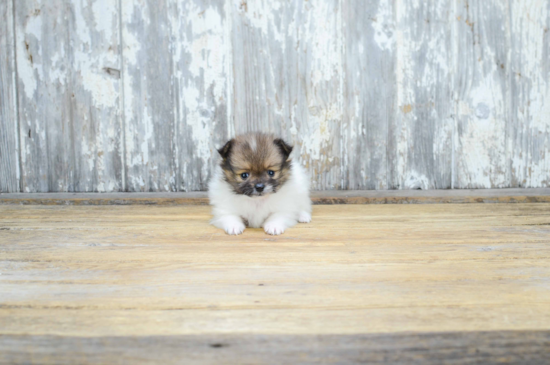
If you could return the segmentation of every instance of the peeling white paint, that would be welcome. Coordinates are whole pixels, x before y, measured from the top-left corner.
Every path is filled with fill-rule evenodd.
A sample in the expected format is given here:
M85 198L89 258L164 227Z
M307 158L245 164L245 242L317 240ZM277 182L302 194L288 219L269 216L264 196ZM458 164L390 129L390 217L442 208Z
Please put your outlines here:
M283 34L276 23L276 18L282 14L282 9L283 7L282 2L269 0L260 0L248 1L234 0L234 4L238 8L240 13L244 13L250 23L250 26L261 30L263 36L272 41L283 43Z
M138 54L141 49L141 43L130 30L129 25L133 24L134 20L134 13L137 8L137 4L134 5L132 1L128 0L123 0L121 12L121 18L124 26L122 26L122 37L124 41L123 49L124 57L124 63L126 67L129 65L137 65ZM142 15L143 18L143 12Z
M196 189L211 172L219 130L231 136L244 125L265 128L279 128L296 142L295 156L314 173L314 187L324 189L346 185L349 172L355 168L358 186L372 174L358 158L349 158L358 149L357 142L372 138L372 119L381 117L366 110L368 98L378 98L378 85L367 85L365 78L378 70L350 67L352 57L381 62L395 60L396 107L387 103L388 137L368 146L371 159L381 158L404 189L434 187L433 169L455 169L455 187L502 187L510 185L510 177L529 187L546 186L550 180L550 81L547 73L548 6L545 1L500 2L493 0L468 5L447 0L435 3L412 1L382 2L371 7L363 35L345 31L353 25L342 11L348 4L341 0L293 2L271 1L169 1L122 0L120 10L108 0L68 1L71 11L64 13L44 1L19 5L30 10L17 15L16 42L21 128L21 165L35 170L37 178L31 184L46 184L50 173L54 188L67 189L71 182L47 170L47 163L37 163L37 154L52 148L65 136L54 122L46 123L42 118L59 119L68 114L68 104L74 107L78 166L83 171L67 171L66 175L81 174L83 190L111 191L121 188L112 175L122 126L126 135L128 183L138 189ZM145 43L143 28L169 33L157 56L171 58L170 81L167 85L155 85L155 75L145 76L143 57L157 45ZM161 119L157 114L158 90L168 90L173 99L165 103L174 120ZM233 52L258 51L257 64L233 64ZM172 144L169 156L159 152L159 143ZM453 147L452 166L447 167L445 158ZM53 25L67 33L53 38ZM389 146L396 161L384 161ZM116 76L121 63L125 84ZM25 192L39 190L42 186L24 187ZM166 141L159 141L158 130L165 134ZM355 44L346 37L363 37ZM234 37L235 32L241 32L244 39ZM122 46L123 62L117 57ZM119 46L119 28L124 44ZM254 90L240 90L242 84ZM381 169L380 181L387 179ZM123 86L126 98L120 101ZM124 113L124 124L117 122ZM118 27L119 15L124 25ZM505 124L512 119L517 125Z
M408 172L408 176L403 179L403 185L404 183L403 189L414 190L420 189L422 190L426 190L430 189L432 184L427 176L412 169L412 170Z
M29 16L25 28L18 27L16 34L17 36L16 46L17 50L17 68L19 80L22 82L25 94L28 99L32 100L37 89L37 81L43 78L41 65L35 63L40 59L36 55L41 53L42 39L42 17L38 16Z
M118 24L118 13L112 10L113 4L112 0L94 0L92 7L93 15L95 22L95 31L100 32L105 39L109 40L113 39L114 34L112 29L117 29L117 27L113 27L113 24Z
M381 0L379 4L378 11L374 19L372 19L372 26L375 31L374 40L381 50L392 50L394 43L393 16L394 16L391 2ZM360 49L360 53L362 54L364 50Z

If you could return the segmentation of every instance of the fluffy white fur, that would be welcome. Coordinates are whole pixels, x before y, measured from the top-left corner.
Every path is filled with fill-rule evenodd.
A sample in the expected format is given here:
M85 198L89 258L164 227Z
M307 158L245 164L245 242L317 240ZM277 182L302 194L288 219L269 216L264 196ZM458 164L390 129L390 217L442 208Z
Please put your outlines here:
M211 222L215 226L224 230L231 235L241 234L245 229L244 221L248 222L248 226L255 228L263 227L266 233L273 235L280 235L288 228L294 226L297 222L306 223L311 222L311 201L309 195L309 180L302 167L296 163L292 163L289 179L285 183L277 192L257 197L251 197L235 193L229 184L224 180L222 169L218 166L209 185L209 193L210 203L213 207L213 212L214 217Z

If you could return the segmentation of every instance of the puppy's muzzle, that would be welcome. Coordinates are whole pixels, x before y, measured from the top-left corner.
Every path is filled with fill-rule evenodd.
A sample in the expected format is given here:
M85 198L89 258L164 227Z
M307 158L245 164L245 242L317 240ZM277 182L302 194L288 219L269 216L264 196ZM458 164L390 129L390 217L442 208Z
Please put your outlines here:
M263 192L264 188L265 188L264 184L260 183L256 184L255 185L255 190L259 193Z

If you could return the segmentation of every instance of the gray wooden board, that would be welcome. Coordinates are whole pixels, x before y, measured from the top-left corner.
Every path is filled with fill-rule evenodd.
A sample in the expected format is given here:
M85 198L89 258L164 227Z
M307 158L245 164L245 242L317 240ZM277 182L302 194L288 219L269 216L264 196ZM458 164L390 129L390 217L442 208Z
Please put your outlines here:
M457 102L457 122L455 162L456 176L454 187L463 188L482 188L488 186L497 188L510 187L508 157L509 152L506 147L506 132L510 117L507 106L510 102L509 78L508 74L510 65L509 56L510 39L509 10L506 3L498 0L489 0L476 2L458 1L456 10L457 32L454 37L456 43L457 71L454 82Z
M343 188L342 171L342 160L343 78L342 2L335 0L312 2L300 0L295 2L273 1L233 1L233 21L234 107L235 133L259 130L272 131L284 137L295 145L294 155L310 172L314 189L332 189Z
M18 125L15 80L16 75L15 60L13 12L13 5L11 1L2 1L0 4L0 192L16 192L20 191L19 180L19 170Z
M16 39L20 128L21 140L22 192L70 191L122 191L122 175L119 99L120 89L120 74L118 8L106 0L87 3L76 1L19 1L15 3Z
M511 53L508 74L511 83L509 107L511 111L507 134L507 148L509 152L507 160L509 164L510 186L515 187L523 187L546 186L550 185L550 153L550 66L548 61L550 57L550 2L532 1L510 2L512 16L510 20Z
M451 33L453 1L444 1L415 3L408 1L398 1L396 5L396 101L397 105L396 116L390 127L388 142L391 152L388 158L389 172L389 189L442 189L451 188L452 164L452 135L453 129L452 112L453 108L450 78L452 74L452 60Z
M136 1L123 1L122 18L123 24L124 88L127 183L127 191L178 191L205 190L213 168L217 149L229 138L229 83L226 76L230 70L230 38L227 29L229 21L226 14L229 8L223 1Z
M511 331L477 332L467 332L331 335L271 335L249 334L157 336L129 337L69 337L49 335L0 335L0 362L14 364L40 363L47 364L100 363L119 364L151 364L155 363L172 364L316 364L320 363L351 364L359 363L380 364L540 364L550 363L550 331Z
M152 0L122 1L122 36L124 99L124 106L127 182L127 191L176 191L176 150L174 141L176 140L174 108L174 91L172 74L174 67L171 57L171 29L169 19L169 2Z
M343 189L374 189L383 190L388 188L388 157L396 158L394 151L388 152L388 134L390 126L394 126L396 85L395 75L396 29L394 16L396 4L386 1L371 1L349 0L344 3L343 23L345 42L345 92L344 96L345 114L342 126L343 134Z
M174 67L172 86L175 91L174 96L176 128L174 144L177 148L176 153L176 183L175 190L183 191L206 190L208 181L217 162L217 150L227 141L232 131L231 114L231 76L232 72L231 61L231 5L222 0L197 0L184 2L172 0L171 9L169 13L170 21L173 27L172 34L171 56Z

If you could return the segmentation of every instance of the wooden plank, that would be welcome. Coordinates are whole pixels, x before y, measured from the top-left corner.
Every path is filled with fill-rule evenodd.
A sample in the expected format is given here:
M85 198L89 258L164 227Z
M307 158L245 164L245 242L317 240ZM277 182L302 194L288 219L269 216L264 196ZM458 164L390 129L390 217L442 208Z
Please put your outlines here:
M228 6L221 0L183 2L171 0L161 2L136 0L123 2L122 16L123 20L125 107L128 177L128 191L180 191L205 190L216 160L216 151L228 138L230 111L228 107L229 91L232 86L226 77L230 68L230 40L226 16Z
M454 106L452 102L452 85L449 81L454 72L452 68L453 50L451 44L451 24L453 1L423 2L397 1L396 6L396 42L397 116L390 126L388 140L389 189L418 189L451 188L452 172L452 142Z
M68 19L65 15L66 3L56 3L45 1L29 2L15 2L16 44L21 145L22 192L74 191L73 182L74 162L72 128L72 95L70 75L72 68L70 63L69 28Z
M242 236L229 236L208 224L209 207L82 207L0 206L0 240L3 249L0 264L0 362L23 363L32 357L32 362L49 363L123 362L144 363L166 358L168 362L189 357L189 362L267 362L296 357L313 362L323 358L347 363L369 358L382 362L463 363L465 359L486 363L521 360L543 361L549 356L550 294L546 288L550 277L550 204L475 205L316 206L312 223L299 225L278 236L268 236L260 229L247 229Z
M510 11L512 15L510 19L511 55L510 68L508 72L511 82L509 105L511 112L507 135L508 163L510 164L511 186L518 187L549 186L550 182L550 68L548 60L550 56L550 3L543 1L510 2Z
M312 186L316 189L334 189L343 187L342 174L342 152L343 84L344 76L343 72L342 1L334 0L317 2L249 1L233 0L233 49L234 77L234 106L235 134L253 130L264 130L276 132L295 144L294 158L306 166L312 177Z
M67 337L42 335L0 336L0 361L12 364L23 364L35 362L39 358L43 364L73 364L76 358L82 363L121 363L145 364L149 363L178 364L182 362L189 364L282 364L316 364L328 361L345 364L367 363L372 364L462 364L466 363L483 364L542 364L550 362L550 331L500 331L496 332L465 332L416 334L321 335L298 336L294 335L230 335L111 337Z
M0 4L0 48L2 51L0 54L0 192L19 192L20 188L19 177L20 177L18 131L17 96L15 78L16 73L15 60L15 43L13 1L2 1Z
M510 50L510 13L507 2L492 0L480 2L464 1L457 2L456 17L455 21L457 32L455 36L457 58L455 84L457 103L457 126L455 146L455 165L456 175L454 188L497 188L510 187L509 152L506 147L507 122L510 118L508 105L515 96L510 94L509 74L510 66L509 54Z
M16 2L17 55L20 127L22 151L22 190L27 192L70 191L121 191L121 152L119 100L119 86L118 7L109 5L107 0L98 1L89 6L78 2L51 2L42 0L33 2Z
M536 188L534 189L494 189L472 190L431 190L427 191L417 190L412 191L404 190L378 191L374 190L362 191L355 190L349 191L320 191L312 192L311 196L313 204L318 205L331 204L425 204L490 203L535 203L550 202L550 188ZM0 194L0 205L208 205L207 192L190 192L188 193L107 193L101 194L89 193L26 193Z
M206 190L208 181L218 160L217 151L229 139L232 127L231 118L231 94L233 86L231 82L232 67L231 58L231 4L223 0L202 0L184 1L174 0L170 2L168 15L172 28L171 36L172 44L172 60L174 69L172 77L175 96L176 142L175 158L177 162L176 185L177 190L186 191Z
M171 53L171 42L172 36L169 15L169 1L141 0L133 0L121 2L123 55L124 59L123 73L125 133L126 147L127 191L176 191L177 151L176 144L175 99L173 74L175 70Z
M396 85L395 74L395 24L394 20L395 8L392 2L379 1L369 2L351 0L344 2L345 56L345 118L342 122L343 172L343 189L376 189L383 190L388 188L387 157L388 125L394 125Z
M316 206L312 225L300 225L277 237L268 236L260 229L248 229L242 236L232 237L209 225L209 207L37 207L3 206L0 211L1 236L4 250L0 279L3 334L26 334L30 323L41 322L43 327L34 333L105 335L211 333L373 333L403 331L506 330L546 329L550 322L550 295L544 286L550 274L549 254L550 218L548 204L515 204L496 207L490 205ZM121 315L120 311L127 311L123 326L110 329L108 323ZM73 323L54 325L60 316L71 316ZM105 318L91 328L82 321L95 321L102 311ZM234 315L235 321L220 326L219 319ZM46 312L52 315L37 322ZM150 328L151 320L160 322Z
M75 16L69 18L70 45L69 50L72 54L70 87L71 91L71 112L73 148L69 153L74 154L73 191L85 192L89 191L104 192L124 191L123 172L123 151L121 98L122 94L121 71L119 9L118 3L111 0L97 0L93 2L70 1L67 10Z

